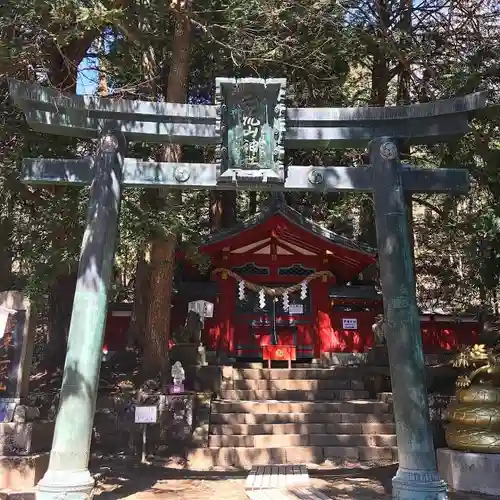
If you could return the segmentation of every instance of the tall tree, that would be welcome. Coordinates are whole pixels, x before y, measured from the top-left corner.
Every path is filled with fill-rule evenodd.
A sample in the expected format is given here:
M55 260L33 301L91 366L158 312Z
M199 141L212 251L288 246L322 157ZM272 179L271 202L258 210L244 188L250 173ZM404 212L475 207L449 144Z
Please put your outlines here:
M168 362L169 339L170 329L172 286L175 263L175 252L177 244L177 234L171 231L166 234L157 233L151 243L149 303L146 331L146 340L143 353L142 369L145 373L154 374L160 372L164 375ZM187 99L188 79L189 75L191 35L192 26L189 16L191 5L184 2L178 2L174 5L175 25L172 48L172 56L170 62L167 82L164 86L164 96L166 101L172 103L185 103ZM160 148L159 161L168 162L181 162L182 148L177 144L167 144ZM158 202L165 205L182 204L182 195L179 191L175 195L162 189L158 194Z

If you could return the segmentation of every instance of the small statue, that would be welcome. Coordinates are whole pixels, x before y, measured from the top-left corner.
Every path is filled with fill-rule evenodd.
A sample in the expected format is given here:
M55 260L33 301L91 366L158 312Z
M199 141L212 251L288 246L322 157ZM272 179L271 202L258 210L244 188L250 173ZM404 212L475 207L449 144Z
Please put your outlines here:
M17 405L14 411L13 418L13 422L18 423L24 423L33 421L40 417L40 412L38 408L24 405Z
M171 373L174 385L175 386L182 386L185 379L185 372L183 368L181 363L178 361L172 366Z
M379 314L375 317L376 321L372 326L372 331L374 335L375 345L378 346L382 346L386 344L386 331L385 333L386 325L382 314Z
M201 319L200 315L197 311L189 310L186 321L186 327L188 334L188 342L197 344L197 345L201 344L202 331L203 327L203 323Z

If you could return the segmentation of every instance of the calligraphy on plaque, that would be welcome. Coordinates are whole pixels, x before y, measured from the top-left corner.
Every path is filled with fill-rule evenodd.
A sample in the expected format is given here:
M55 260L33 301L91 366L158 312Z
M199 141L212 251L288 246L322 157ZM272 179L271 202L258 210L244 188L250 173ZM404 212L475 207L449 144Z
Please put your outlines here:
M285 79L268 80L248 78L238 80L219 78L217 82L216 102L219 106L221 143L218 153L221 174L219 181L269 182L284 182L283 166L284 102Z

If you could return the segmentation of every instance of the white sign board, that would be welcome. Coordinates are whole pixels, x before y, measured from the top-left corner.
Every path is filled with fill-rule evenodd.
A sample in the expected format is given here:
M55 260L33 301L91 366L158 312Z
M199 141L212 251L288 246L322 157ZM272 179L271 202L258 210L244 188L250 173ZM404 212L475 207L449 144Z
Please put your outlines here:
M303 305L301 304L289 304L289 314L303 315Z
M357 318L342 318L342 328L345 330L357 330L358 328Z
M135 423L142 424L151 424L157 422L157 406L135 406Z
M214 308L214 304L207 301L201 300L193 301L188 303L188 311L193 311L199 314L200 318L209 318L213 317Z

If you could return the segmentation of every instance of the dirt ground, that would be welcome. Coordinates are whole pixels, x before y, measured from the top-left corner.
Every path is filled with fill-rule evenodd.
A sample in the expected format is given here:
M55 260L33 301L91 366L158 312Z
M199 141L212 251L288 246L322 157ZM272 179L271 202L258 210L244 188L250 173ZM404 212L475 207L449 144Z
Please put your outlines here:
M180 468L138 465L130 463L100 465L103 475L94 499L99 500L172 500L176 499L183 500L242 500L247 499L244 488L247 471L218 471L202 472L190 471ZM391 480L398 468L394 465L375 465L347 464L309 471L313 487L320 488L322 492L337 500L391 500ZM491 500L496 497L476 494L450 492L449 500Z

